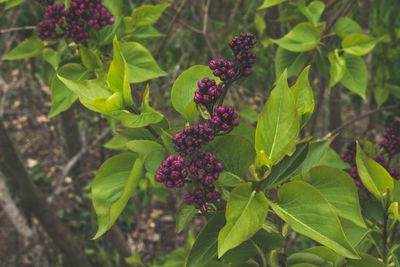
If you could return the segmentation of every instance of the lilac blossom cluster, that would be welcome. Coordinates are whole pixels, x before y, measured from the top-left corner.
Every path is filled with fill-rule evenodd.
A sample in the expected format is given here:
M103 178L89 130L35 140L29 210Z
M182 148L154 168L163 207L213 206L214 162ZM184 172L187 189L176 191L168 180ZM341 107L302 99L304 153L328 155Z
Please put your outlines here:
M106 26L115 23L114 19L111 14L102 3L101 0L71 0L69 8L65 9L65 5L62 3L58 3L54 4L54 1L39 1L43 4L48 6L47 7L42 20L38 26L38 33L40 38L44 40L47 39L56 39L62 36L78 43L86 43L90 35L90 29L99 30Z
M169 188L176 187L181 188L187 183L189 186L188 191L183 197L184 204L194 205L200 212L207 212L209 208L210 203L216 203L220 198L220 194L215 187L214 182L218 180L220 174L224 169L223 164L219 162L214 154L203 150L202 147L212 141L217 135L226 134L240 123L239 117L232 106L222 105L224 95L232 82L241 77L245 77L251 74L251 66L255 61L255 57L253 53L249 51L256 43L256 37L250 33L243 33L233 39L229 44L233 51L234 57L234 61L230 61L222 59L211 60L209 66L215 76L222 80L219 84L213 79L206 77L198 81L197 85L198 87L194 95L194 101L199 107L203 107L210 113L210 119L196 125L186 127L172 137L175 150L179 155L178 158L170 155L162 162L156 174L155 180L162 183Z
M379 145L381 149L380 154L374 157L373 159L384 167L394 179L400 180L400 169L396 168L393 164L392 160L394 156L400 152L400 121L395 121L392 125L384 130L382 134L382 140ZM350 165L348 171L355 181L358 187L363 187L357 170L356 161L356 143L352 141L346 148L342 155L342 159Z

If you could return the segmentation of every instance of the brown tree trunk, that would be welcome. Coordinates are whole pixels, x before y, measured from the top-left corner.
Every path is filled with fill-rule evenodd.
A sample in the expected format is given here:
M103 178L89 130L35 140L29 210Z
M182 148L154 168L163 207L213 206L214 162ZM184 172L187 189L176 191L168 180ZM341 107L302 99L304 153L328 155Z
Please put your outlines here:
M57 216L55 211L46 203L33 183L22 161L17 153L1 119L0 120L0 169L7 179L9 185L20 200L25 211L30 212L36 217L47 233L64 256L64 260L67 266L80 267L89 267L91 266L81 247L73 237L71 233Z
M342 125L342 119L341 115L342 111L341 104L341 89L343 89L339 86L334 86L336 87L331 88L329 100L329 131L332 131L336 129ZM340 152L343 144L343 140L340 135L338 136L337 136L332 144L332 148L336 150L334 151Z
M64 150L69 159L79 153L83 146L77 120L75 113L75 107L73 106L67 110L60 115L63 130L63 134L65 141L65 145ZM82 165L78 162L72 170L71 174L75 175L79 174L80 168L81 170Z

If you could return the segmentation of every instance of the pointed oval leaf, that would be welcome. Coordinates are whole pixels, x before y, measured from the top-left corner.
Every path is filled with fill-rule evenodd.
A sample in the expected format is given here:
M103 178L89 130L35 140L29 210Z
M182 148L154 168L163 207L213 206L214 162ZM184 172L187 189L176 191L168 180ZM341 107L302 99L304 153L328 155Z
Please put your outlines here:
M294 27L291 31L281 38L276 40L271 40L276 44L285 49L294 52L304 52L312 50L317 47L320 41L320 31L315 26L310 23L300 23Z
M140 159L136 158L135 154L131 153L124 153L113 157L104 162L98 171L91 187L92 189L92 202L98 218L98 230L93 239L97 238L104 234L113 224L117 219L132 195L139 182L139 180L144 175L143 170L143 165Z
M201 65L195 65L181 73L175 81L172 88L171 94L171 98L172 104L176 111L183 115L187 120L191 122L198 114L195 103L193 99L195 90L197 89L197 81L206 77L213 77L212 71L207 66Z
M384 167L372 159L368 157L360 146L357 141L357 148L356 161L358 173L363 184L375 197L379 199L383 197L386 193L388 189L393 191L394 185L394 180Z
M129 82L134 83L138 83L153 79L167 75L159 66L147 48L140 44L136 42L128 42L126 43L121 43L121 48L122 54L127 64L128 70L128 74Z
M264 0L263 4L257 9L260 10L272 7L276 5L278 5L286 1L287 0Z
M16 60L33 57L39 55L42 51L44 47L43 41L35 37L31 38L30 38L23 41L16 47L3 56L3 60Z
M66 110L75 102L78 97L78 95L72 91L59 79L57 75L54 75L50 85L51 89L51 94L52 106L48 116L52 118L56 116L62 112ZM81 80L85 78L88 73L86 69L81 65L74 63L69 63L57 69L58 74L69 79L76 80Z
M254 162L255 156L255 152L253 147L247 140L240 136L234 135L225 135L227 136L218 137L211 143L209 145L210 150L214 152L218 161L220 161L223 165L225 170L230 172L242 178L248 171L249 166Z
M307 53L297 53L289 51L279 46L276 52L275 63L275 71L276 77L278 77L287 69L288 73L288 77L298 74L305 65L307 61L308 55Z
M329 86L332 87L342 80L343 76L345 75L346 69L346 63L345 59L340 56L337 49L333 52L329 52L328 54L328 58L330 63L329 76L330 74Z
M338 215L339 216L349 220L362 227L366 227L364 220L362 216L359 202L357 189L351 176L345 172L331 167L323 166L312 168L309 173L310 177L306 181L319 190L326 199L335 209Z
M199 234L194 243L191 250L187 260L186 267L202 267L206 265L209 261L217 255L217 251L218 245L217 246L218 238L218 233L225 223L225 219L223 213L217 213L209 220L207 224L202 230Z
M257 192L251 189L251 183L246 183L236 187L230 194L225 214L226 220L226 225L221 230L218 236L218 257L222 256L229 250L239 245L253 236L262 226L265 220L269 207L268 202L263 192Z
M340 17L336 23L335 28L335 32L338 36L342 38L342 39L349 34L354 33L361 33L363 32L361 27L358 23L351 19L347 17Z
M343 50L347 53L357 56L363 56L371 52L374 48L378 41L378 40L373 37L372 36L361 33L352 33L348 35L343 39L342 44Z
M282 186L278 191L278 204L271 203L271 206L278 216L288 223L295 231L312 239L335 251L339 254L349 258L358 258L357 252L350 244L344 233L340 222L333 208L316 188L302 181L293 181Z
M314 93L309 81L309 74L310 66L307 66L301 73L297 79L295 84L291 88L291 90L295 99L298 112L302 120L301 125L303 126L307 123L311 116L314 110L315 104L314 97Z
M272 91L270 96L261 113L259 116L256 131L255 145L257 153L264 151L271 161L274 164L281 160L287 154L295 148L295 141L298 134L300 125L298 117L296 102L293 95L288 86L286 72L284 72L279 79L276 86Z
M364 61L361 57L350 55L345 55L346 67L346 71L341 81L341 82L346 88L362 97L364 100L367 87L368 79L368 71L366 65Z

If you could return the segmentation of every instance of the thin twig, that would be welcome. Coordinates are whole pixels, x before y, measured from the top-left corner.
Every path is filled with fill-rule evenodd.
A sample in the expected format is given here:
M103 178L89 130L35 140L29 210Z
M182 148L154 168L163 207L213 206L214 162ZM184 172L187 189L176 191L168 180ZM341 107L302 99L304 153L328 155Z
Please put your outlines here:
M332 131L327 134L326 136L330 136L335 135L339 133L349 126L358 121L373 115L377 113L389 110L395 109L400 107L399 105L390 105L392 106L388 106L376 109L370 111L360 115L348 121L339 127Z
M88 151L92 148L97 146L97 144L101 142L101 141L112 131L108 128L99 135L96 139L92 141L90 145L84 145L79 152L72 157L65 166L62 171L61 175L57 178L54 193L47 198L47 200L50 204L52 202L54 198L62 192L62 182L68 175L79 161L86 153Z
M186 3L186 0L183 0L177 11L175 15L172 19L165 33L165 36L160 45L156 53L155 54L155 58L158 58L163 50L168 38L169 34L171 31L175 22L178 18L184 7Z
M216 58L217 56L217 55L209 37L208 30L208 22L209 14L210 0L207 0L204 9L203 24L203 28L202 33L205 40L208 48L213 58Z
M0 29L0 34L12 32L26 30L32 30L36 29L36 26L22 26L18 27L14 27L6 29Z

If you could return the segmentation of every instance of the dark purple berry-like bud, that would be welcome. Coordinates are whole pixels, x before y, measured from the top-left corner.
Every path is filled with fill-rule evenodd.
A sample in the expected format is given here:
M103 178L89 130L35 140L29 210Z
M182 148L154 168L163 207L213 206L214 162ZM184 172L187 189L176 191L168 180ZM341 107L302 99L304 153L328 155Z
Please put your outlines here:
M173 136L172 140L175 145L175 150L182 155L191 155L199 149L201 145L204 145L213 140L216 134L215 131L209 122L196 125L184 128L184 129Z
M194 99L195 103L204 105L206 107L210 107L217 99L222 93L223 91L223 85L221 84L217 85L215 81L211 79L207 78L203 78L203 79L198 81L198 88L195 92Z
M197 153L190 155L190 159L188 163L189 172L192 177L196 179L203 179L202 181L203 185L207 186L211 186L213 182L219 178L219 174L223 171L223 167L222 163L216 161L216 157L214 154L200 150L198 150Z
M58 3L51 5L47 6L46 10L43 16L44 20L39 23L38 28L38 33L39 37L43 40L50 39L55 39L60 36L57 32L57 26L62 26L64 23L65 7L64 3Z
M220 198L220 194L219 193L214 191L214 188L210 188L206 189L202 188L196 188L195 190L184 195L183 200L184 203L189 205L193 205L203 213L207 212L208 210L208 203L212 202L216 202Z
M395 121L391 126L385 129L382 135L383 139L380 144L385 150L388 154L389 156L393 156L398 153L400 152L400 121Z
M187 173L185 165L185 161L183 157L179 156L175 158L174 156L170 155L163 161L156 173L155 178L156 182L164 183L165 186L169 188L175 188L173 187L179 188L183 187L185 183L185 178L187 177Z
M250 33L240 33L239 35L234 37L229 43L230 46L234 53L237 54L241 52L246 51L252 48L256 44L257 40L256 36L254 34Z
M210 61L209 66L212 71L213 69L213 74L221 79L221 81L227 81L233 79L236 73L235 69L235 65L234 62L225 60L223 59L214 59Z
M240 120L237 114L232 106L231 106L225 105L227 106L218 106L214 111L213 116L211 120L212 124L216 127L217 131L222 131L226 132L231 130L235 127L239 125L240 121Z

